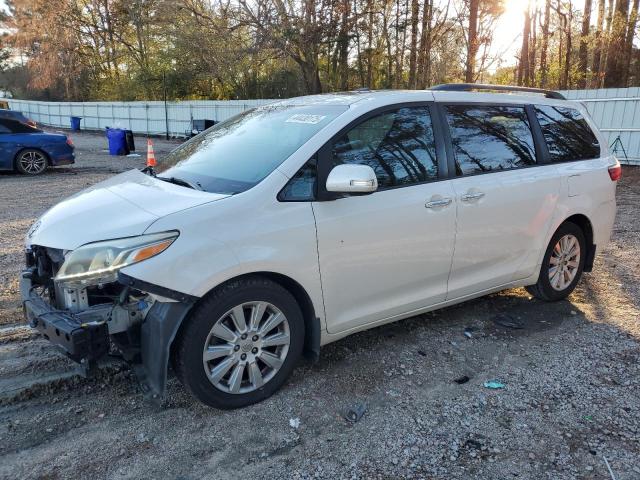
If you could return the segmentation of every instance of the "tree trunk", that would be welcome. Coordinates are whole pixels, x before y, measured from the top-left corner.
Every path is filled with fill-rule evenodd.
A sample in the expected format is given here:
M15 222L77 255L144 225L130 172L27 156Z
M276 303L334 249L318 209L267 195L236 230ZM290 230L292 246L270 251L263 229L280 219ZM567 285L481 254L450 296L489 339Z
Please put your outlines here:
M338 37L339 53L339 88L344 91L348 90L349 83L348 78L349 71L348 60L349 38L349 26L350 0L343 0L341 6L342 12L340 32Z
M476 58L479 46L477 30L478 28L478 13L480 0L469 0L469 19L467 45L467 53L465 77L465 81L468 83L473 83L475 79L475 66Z
M585 0L584 4L584 8L581 34L579 52L579 61L578 65L579 75L578 88L585 89L587 82L588 54L588 40L590 27L592 3L592 0Z
M602 37L603 33L603 28L605 9L605 0L598 0L598 12L596 29L594 50L593 63L593 75L589 85L590 87L595 85L596 87L600 86L601 76L601 71L600 67L602 51L603 41Z
M542 88L546 88L548 79L548 67L547 60L549 41L549 26L550 18L551 0L546 0L545 4L544 19L544 23L542 27L542 43L541 47L540 70L540 84Z
M623 70L624 70L624 87L629 86L631 60L634 52L633 46L638 16L639 0L634 0L629 18L627 27L626 40Z
M537 23L540 15L540 11L537 7L531 20L531 38L529 48L529 79L528 86L535 86L536 82L536 69L537 47Z
M572 35L573 11L571 1L569 1L567 18L566 21L566 46L565 61L563 75L562 89L566 89L570 88L570 80L569 73L571 65L572 43Z
M410 47L409 70L408 89L415 89L416 87L417 53L418 37L419 5L419 0L411 0L411 32ZM426 1L425 3L425 10L426 8Z
M601 58L600 70L602 73L602 81L601 85L603 85L604 81L608 51L608 46L609 46L613 20L613 14L615 5L614 0L609 0L607 9L606 26L604 45L603 50L603 54Z
M614 0L610 0L608 22L607 28L608 32L608 42L606 58L604 60L605 64L603 70L605 72L602 85L606 88L611 88L619 85L621 72L620 63L620 52L624 45L624 25L626 22L626 11L628 4L626 0L619 0L614 4ZM621 21L624 15L624 22Z
M373 68L372 64L373 60L373 22L374 24L373 0L367 0L368 17L367 34L367 88L373 88Z
M528 84L529 78L529 46L531 22L530 8L529 10L529 6L525 12L524 23L524 27L522 37L522 44L520 54L517 82L518 85Z

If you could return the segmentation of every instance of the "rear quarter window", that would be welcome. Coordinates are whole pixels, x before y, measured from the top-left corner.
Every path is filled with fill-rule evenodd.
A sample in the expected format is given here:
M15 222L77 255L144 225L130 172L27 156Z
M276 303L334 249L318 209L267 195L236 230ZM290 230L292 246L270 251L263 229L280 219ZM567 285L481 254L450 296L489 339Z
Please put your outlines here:
M551 162L562 162L598 158L600 154L600 145L595 135L582 115L577 109L557 106L535 106L535 112L548 148Z

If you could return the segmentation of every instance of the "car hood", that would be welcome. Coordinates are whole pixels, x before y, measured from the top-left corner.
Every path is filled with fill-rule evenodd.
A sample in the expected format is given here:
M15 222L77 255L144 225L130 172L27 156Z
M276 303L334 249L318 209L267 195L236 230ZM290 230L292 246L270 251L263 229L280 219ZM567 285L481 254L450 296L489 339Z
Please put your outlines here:
M140 235L158 218L186 209L225 198L230 195L209 193L186 188L156 179L137 170L131 170L108 179L80 192L57 204L40 217L32 226L26 236L26 246L37 245L66 250L72 250L89 242Z

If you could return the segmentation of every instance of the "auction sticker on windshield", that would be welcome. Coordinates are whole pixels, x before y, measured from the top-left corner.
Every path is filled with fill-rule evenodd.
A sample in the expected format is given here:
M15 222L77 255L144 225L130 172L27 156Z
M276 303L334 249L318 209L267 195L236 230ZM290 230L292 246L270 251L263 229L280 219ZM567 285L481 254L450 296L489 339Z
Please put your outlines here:
M327 117L324 115L302 114L294 114L285 121L287 123L296 123L313 124L317 124Z

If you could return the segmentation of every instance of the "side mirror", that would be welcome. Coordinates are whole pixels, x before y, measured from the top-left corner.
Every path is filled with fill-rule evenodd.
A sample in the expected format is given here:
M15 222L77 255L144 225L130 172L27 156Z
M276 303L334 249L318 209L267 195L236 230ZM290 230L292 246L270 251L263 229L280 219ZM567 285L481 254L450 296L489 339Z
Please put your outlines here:
M377 179L374 171L370 166L353 164L342 164L333 168L330 172L326 182L326 191L333 192L354 194L371 193L376 191L378 187Z

